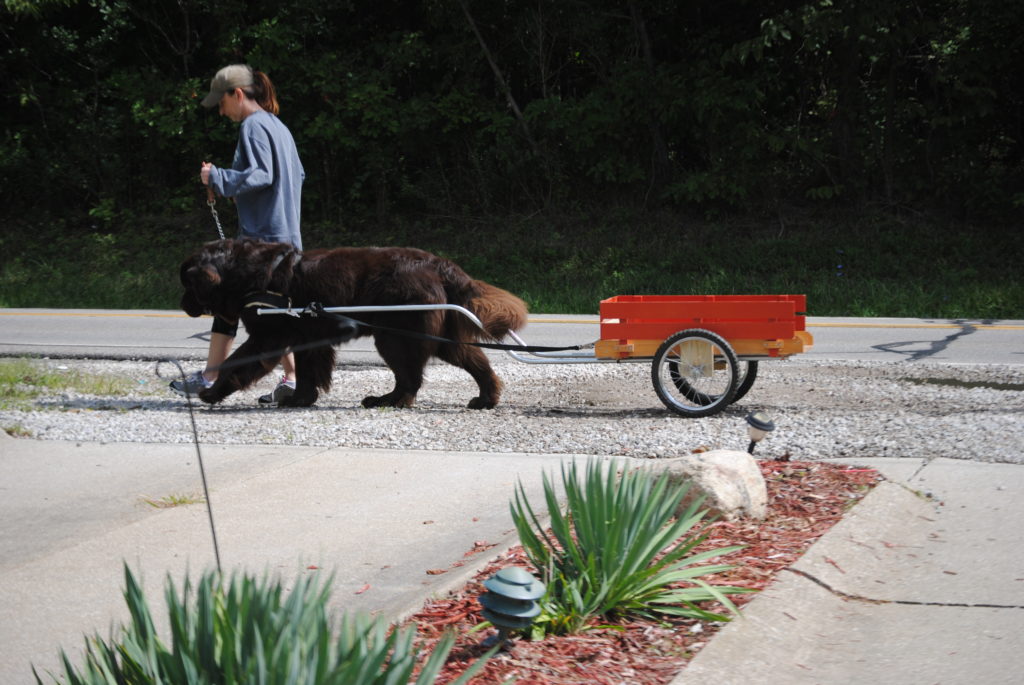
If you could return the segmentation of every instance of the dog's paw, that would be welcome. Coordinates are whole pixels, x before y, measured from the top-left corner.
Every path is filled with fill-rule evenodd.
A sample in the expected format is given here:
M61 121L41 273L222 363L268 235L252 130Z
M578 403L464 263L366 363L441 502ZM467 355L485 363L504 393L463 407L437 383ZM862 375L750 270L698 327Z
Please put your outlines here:
M313 405L318 398L318 392L311 395L301 395L295 394L283 398L279 401L278 406L283 407L309 407Z
M415 396L403 395L397 395L390 393L381 397L373 396L367 396L362 400L361 405L365 408L391 407L394 408L407 408L412 407L415 401Z
M210 404L215 404L223 400L223 396L212 388L206 388L198 392L198 398L205 403Z
M497 400L489 400L482 397L475 397L469 401L466 408L473 409L492 409L497 405Z

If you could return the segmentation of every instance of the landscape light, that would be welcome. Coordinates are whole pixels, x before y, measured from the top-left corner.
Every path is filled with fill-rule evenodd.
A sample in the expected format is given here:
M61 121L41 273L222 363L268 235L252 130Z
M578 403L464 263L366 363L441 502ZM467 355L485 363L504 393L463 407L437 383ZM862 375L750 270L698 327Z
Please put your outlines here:
M753 455L755 445L765 437L770 432L774 431L775 427L774 423L762 412L757 412L747 415L746 419L750 441L747 452Z
M498 634L484 642L488 646L499 644L504 647L512 630L528 628L541 610L539 604L535 601L545 594L545 586L522 567L511 567L501 570L482 584L488 591L479 598L483 608L482 616L498 629Z

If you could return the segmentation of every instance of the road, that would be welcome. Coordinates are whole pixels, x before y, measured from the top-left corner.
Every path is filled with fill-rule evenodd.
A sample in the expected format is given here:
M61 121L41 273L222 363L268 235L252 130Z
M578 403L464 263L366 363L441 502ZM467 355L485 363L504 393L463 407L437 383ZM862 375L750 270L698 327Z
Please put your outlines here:
M0 309L0 356L24 356L62 358L133 359L204 359L209 333L209 319L191 319L177 310L98 310ZM809 358L860 361L927 361L962 364L1024 364L1024 320L947 320L875 318L836 318L808 317L808 327L815 339L814 347L803 356ZM600 339L599 323L596 316L552 315L533 315L522 336L528 344L556 346L589 343ZM345 345L340 359L348 363L376 360L370 338L364 338Z

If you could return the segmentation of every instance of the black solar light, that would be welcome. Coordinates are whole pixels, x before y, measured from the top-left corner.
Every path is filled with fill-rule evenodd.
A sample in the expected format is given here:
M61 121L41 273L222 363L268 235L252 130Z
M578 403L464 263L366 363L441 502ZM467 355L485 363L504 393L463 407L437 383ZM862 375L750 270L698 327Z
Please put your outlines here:
M545 594L545 586L522 567L510 567L501 570L482 584L488 591L479 598L483 608L482 616L498 629L498 634L485 641L488 646L507 643L511 631L528 628L541 610L539 604L535 601Z
M756 443L763 439L767 434L775 429L774 423L762 412L750 413L746 418L748 425L748 432L751 440L748 447L748 453L753 454Z

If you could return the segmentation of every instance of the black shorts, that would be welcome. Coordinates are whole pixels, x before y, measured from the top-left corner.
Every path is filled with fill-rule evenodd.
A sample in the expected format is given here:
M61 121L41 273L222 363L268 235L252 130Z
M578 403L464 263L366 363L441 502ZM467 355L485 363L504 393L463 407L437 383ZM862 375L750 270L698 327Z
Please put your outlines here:
M224 319L215 315L213 321L212 328L212 332L226 335L230 337L236 337L238 328L238 323L231 323Z

